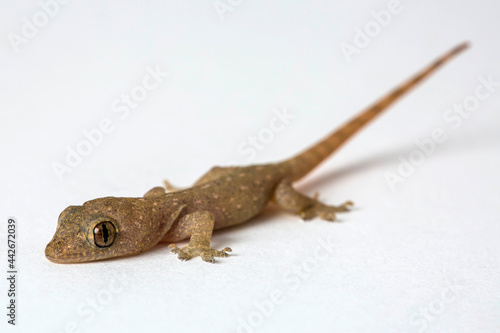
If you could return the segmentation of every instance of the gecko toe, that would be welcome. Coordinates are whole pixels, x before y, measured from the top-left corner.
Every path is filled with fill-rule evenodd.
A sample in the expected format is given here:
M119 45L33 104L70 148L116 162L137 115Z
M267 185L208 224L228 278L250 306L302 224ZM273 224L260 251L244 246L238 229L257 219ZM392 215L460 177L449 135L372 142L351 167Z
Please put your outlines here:
M220 251L209 248L205 250L201 251L200 256L204 261L212 263L215 263L215 257L227 257L230 255L226 252L231 252L232 250L231 248L227 247Z
M172 253L175 253L181 255L179 254L183 253L183 249L179 248L178 246L174 244L170 244L169 247L170 248Z
M331 206L335 208L337 212L346 212L350 211L350 210L354 204L351 200L344 202L343 204L337 207L333 206Z
M178 255L178 259L182 261L186 261L194 257L194 255L187 246L182 248L177 247L175 244L168 245L171 249L172 254L173 253L175 253Z

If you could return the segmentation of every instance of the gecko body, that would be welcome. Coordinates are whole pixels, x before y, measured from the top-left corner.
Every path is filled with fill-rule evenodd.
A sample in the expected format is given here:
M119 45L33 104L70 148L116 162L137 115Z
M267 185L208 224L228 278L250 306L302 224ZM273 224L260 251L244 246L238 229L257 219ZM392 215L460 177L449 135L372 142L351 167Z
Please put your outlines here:
M137 254L148 250L161 241L175 242L189 238L189 244L181 248L171 243L172 252L177 253L179 259L187 260L199 255L204 261L213 262L215 257L226 257L231 250L227 247L221 250L211 249L210 244L213 230L220 229L248 221L260 212L272 201L282 208L307 220L317 217L329 221L335 221L337 212L346 212L353 203L348 201L338 206L326 205L314 198L307 197L294 189L293 184L311 171L341 146L357 132L389 106L448 60L466 48L468 44L462 44L453 49L371 106L340 128L315 145L301 153L282 162L242 167L214 167L197 181L193 187L184 190L172 189L167 182L165 187L174 191L168 192L162 187L155 187L139 198L122 198L108 197L91 200L80 206L69 206L60 214L54 236L45 249L46 257L53 262L62 263L84 262Z

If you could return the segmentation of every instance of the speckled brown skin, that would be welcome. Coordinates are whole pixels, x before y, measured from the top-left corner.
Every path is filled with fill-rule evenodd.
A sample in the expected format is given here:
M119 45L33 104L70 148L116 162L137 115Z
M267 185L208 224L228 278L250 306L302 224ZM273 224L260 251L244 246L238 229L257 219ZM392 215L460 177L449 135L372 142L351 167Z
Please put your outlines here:
M59 217L56 233L44 252L49 260L60 263L69 263L90 261L135 254L146 251L161 241L174 242L190 238L189 244L182 248L170 244L172 251L178 254L179 259L186 260L199 255L204 261L213 262L215 257L226 257L232 249L228 248L218 251L210 248L212 231L247 221L259 213L271 201L306 220L316 217L330 221L335 220L335 213L347 211L352 202L347 202L339 206L324 205L315 198L310 198L294 190L292 183L309 173L358 131L409 90L452 57L466 48L467 44L462 44L452 50L332 134L311 148L288 160L279 163L241 167L214 167L190 188L184 190L174 189L168 182L164 185L175 192L166 193L165 188L155 187L141 198L123 198L105 197L86 202L81 206L71 206L65 209Z

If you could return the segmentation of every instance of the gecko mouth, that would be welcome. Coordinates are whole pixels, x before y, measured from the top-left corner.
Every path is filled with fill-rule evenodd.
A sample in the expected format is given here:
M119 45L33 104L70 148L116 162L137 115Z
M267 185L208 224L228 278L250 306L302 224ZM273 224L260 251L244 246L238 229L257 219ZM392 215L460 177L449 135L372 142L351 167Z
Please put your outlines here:
M66 264L76 263L91 262L97 260L106 259L114 256L110 255L106 248L95 248L102 252L98 253L86 251L86 249L77 245L76 246L67 244L64 240L58 238L50 241L47 245L45 249L45 255L48 260L55 263Z
M62 257L54 256L53 253L47 252L47 250L46 248L45 254L46 258L50 261L54 263L63 264L79 263L87 261L89 261L88 259L86 260L78 260L79 257Z
M73 263L74 261L63 259L52 257L50 255L46 254L46 258L50 261L54 263Z

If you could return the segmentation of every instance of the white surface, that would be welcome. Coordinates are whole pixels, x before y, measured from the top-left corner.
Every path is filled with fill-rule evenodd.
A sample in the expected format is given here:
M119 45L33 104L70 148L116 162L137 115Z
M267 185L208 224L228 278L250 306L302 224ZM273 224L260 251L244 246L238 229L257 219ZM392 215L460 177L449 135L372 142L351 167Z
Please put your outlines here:
M211 0L196 5L186 1L148 1L69 2L15 53L7 33L21 34L23 16L30 18L41 10L37 1L1 3L1 135L1 268L6 271L6 226L9 215L17 218L19 237L18 326L8 326L2 309L1 332L73 332L111 332L154 331L205 332L489 332L500 332L499 238L500 162L500 88L455 128L444 119L447 110L475 93L479 76L500 79L498 5L493 1L400 1L401 11L349 64L340 49L341 42L353 43L355 29L371 23L370 11L387 8L389 1L273 1L231 1L235 7L220 20ZM301 190L311 195L318 190L327 203L355 200L356 210L340 216L342 223L309 222L272 210L247 224L217 233L211 242L216 249L231 245L234 254L212 266L198 258L182 263L163 245L136 257L78 265L58 265L45 260L44 248L54 233L58 215L66 206L103 196L139 196L166 178L178 185L187 186L212 166L233 161L243 164L281 160L307 147L450 48L467 39L473 47L446 66L299 184ZM414 141L429 138L434 128L442 128L448 138L392 192L383 175L397 171L400 161L418 148ZM58 179L51 166L55 162L64 163L68 146L75 148L85 138L81 131L96 128L107 117L115 127L72 172ZM170 75L123 119L113 111L112 103L129 92L156 66ZM237 148L270 124L275 111L285 108L296 117L251 159ZM6 280L0 279L1 304L6 304ZM269 306L276 294L282 295L278 304ZM91 310L92 299L99 310Z

